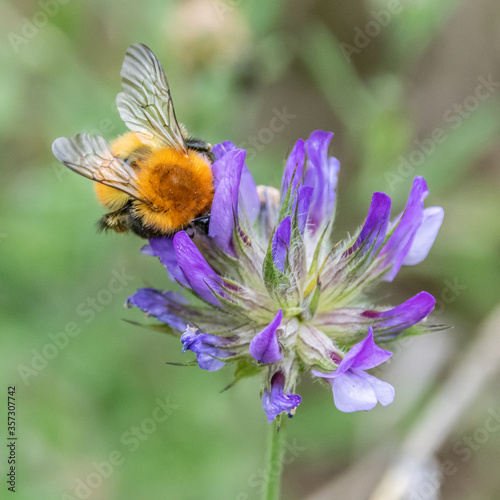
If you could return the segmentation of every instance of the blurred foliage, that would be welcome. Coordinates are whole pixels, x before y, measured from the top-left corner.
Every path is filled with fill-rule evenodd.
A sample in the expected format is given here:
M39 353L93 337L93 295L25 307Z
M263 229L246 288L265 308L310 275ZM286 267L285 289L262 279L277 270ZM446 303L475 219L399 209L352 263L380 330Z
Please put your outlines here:
M193 133L213 143L228 140L253 151L248 163L258 183L279 185L284 159L296 140L317 129L334 130L333 152L342 162L337 225L339 239L362 222L373 191L383 190L393 197L395 213L402 208L414 175L425 175L431 192L427 204L444 206L446 219L430 257L416 268L404 268L393 286L379 289L381 300L396 304L425 288L439 299L438 321L455 325L445 349L459 349L472 339L477 325L498 302L500 232L498 223L500 100L498 86L460 121L454 106L469 104L481 77L498 81L500 44L496 30L500 16L495 1L401 0L398 11L363 48L347 56L345 47L394 1L278 1L208 0L125 2L4 0L0 5L0 24L3 35L0 47L0 137L3 154L0 223L2 326L2 369L4 385L17 385L19 446L18 499L52 499L75 494L78 479L84 480L117 449L125 459L91 494L94 499L170 498L174 499L259 498L267 424L260 406L258 380L246 380L219 395L233 377L225 370L208 374L196 368L170 366L165 363L184 361L177 339L128 324L120 319L144 321L139 311L121 309L126 297L145 284L162 288L171 287L160 263L139 253L143 243L132 236L96 234L94 223L102 213L92 194L91 183L65 169L50 155L53 138L85 131L111 138L125 131L113 101L120 85L119 72L126 48L135 41L149 44L164 65L172 89L177 115ZM335 410L328 389L306 379L299 390L304 400L289 428L289 440L300 450L285 470L285 499L301 499L378 442L398 442L418 405L436 388L433 378L420 394L396 368L390 375L399 395L394 405L360 415L345 415ZM152 417L158 401L167 399L178 408L132 451L122 442L124 434ZM494 469L481 479L486 488L448 492L451 498L500 498L498 477ZM439 128L445 137L414 168L402 166ZM265 144L259 133L283 109L294 117ZM79 332L54 354L47 345L74 323ZM493 441L468 466L472 470L494 451ZM115 272L125 276L119 292L109 286ZM23 380L20 369L40 367ZM52 359L36 361L41 352Z

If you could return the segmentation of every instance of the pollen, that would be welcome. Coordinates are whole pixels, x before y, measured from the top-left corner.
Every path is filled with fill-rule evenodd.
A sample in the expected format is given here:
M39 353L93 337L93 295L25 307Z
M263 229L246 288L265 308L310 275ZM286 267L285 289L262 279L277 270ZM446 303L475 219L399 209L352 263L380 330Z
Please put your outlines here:
M187 155L174 149L163 148L152 151L148 157L138 162L140 174L138 181L140 194L142 199L148 200L149 206L141 202L135 204L137 214L142 218L145 225L166 233L173 232L186 226L192 219L205 213L209 210L213 199L213 181L210 163L205 157L194 151L190 151Z

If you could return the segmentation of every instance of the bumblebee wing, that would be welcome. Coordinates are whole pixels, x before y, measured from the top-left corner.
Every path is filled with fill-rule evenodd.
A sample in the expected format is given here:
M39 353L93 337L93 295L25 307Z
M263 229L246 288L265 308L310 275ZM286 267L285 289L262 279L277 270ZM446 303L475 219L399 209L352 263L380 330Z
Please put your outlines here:
M56 158L70 169L79 174L90 179L121 191L136 199L148 203L139 197L139 192L136 173L133 168L118 158L114 156L106 140L101 137L87 134L79 134L69 138L61 137L55 140L52 145L52 151Z
M129 128L137 134L140 140L147 144L154 145L162 144L168 147L172 147L187 154L188 152L181 129L177 121L166 76L160 63L150 49L142 44L134 44L128 48L121 70L123 92L117 95L117 107L121 117Z

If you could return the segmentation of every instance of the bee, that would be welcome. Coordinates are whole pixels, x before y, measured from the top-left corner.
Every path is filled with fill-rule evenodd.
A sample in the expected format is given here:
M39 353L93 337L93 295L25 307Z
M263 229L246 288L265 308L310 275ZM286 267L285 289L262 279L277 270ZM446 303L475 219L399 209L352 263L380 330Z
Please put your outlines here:
M163 68L151 50L143 44L134 44L128 48L121 70L122 88L116 99L118 112L130 131L108 144L102 137L80 134L70 138L60 137L53 142L52 151L56 158L71 170L94 181L97 197L100 203L109 210L98 223L100 230L110 230L120 233L131 231L143 238L154 238L172 235L180 229L197 228L207 232L214 189L211 165L215 160L210 144L190 136L185 127L177 122L169 87Z

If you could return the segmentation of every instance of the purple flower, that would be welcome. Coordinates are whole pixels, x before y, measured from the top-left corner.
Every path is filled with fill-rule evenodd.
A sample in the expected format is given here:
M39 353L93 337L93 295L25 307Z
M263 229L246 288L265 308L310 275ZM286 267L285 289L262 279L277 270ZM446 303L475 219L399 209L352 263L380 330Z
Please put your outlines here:
M304 223L304 215L308 213L310 228L315 232L321 226L327 223L332 219L335 205L337 180L340 164L336 158L328 156L328 149L333 133L318 130L312 133L307 141L299 140L295 145L287 160L282 181L282 192L284 197L291 183L290 201L301 187L310 187L314 191L303 193L302 207L299 206L302 220ZM303 212L306 205L307 212ZM308 159L305 165L306 154Z
M280 413L286 411L290 417L293 415L293 411L301 402L301 397L288 391L284 392L285 381L285 377L282 372L278 372L273 375L271 383L271 390L265 389L262 399L262 405L270 424Z
M200 368L209 371L216 371L222 368L226 363L216 358L223 358L230 357L233 353L219 347L230 345L234 339L222 337L214 335L201 333L194 328L188 327L185 332L181 337L181 341L183 345L183 354L187 349L195 353L197 361Z
M436 301L434 297L426 292L421 292L402 304L386 311L365 310L362 314L363 317L373 319L377 321L376 329L384 332L376 338L381 340L396 337L395 333L411 327L429 315L435 306Z
M328 147L334 133L319 131L319 130L312 133L306 142L307 158L307 169L305 177L304 185L312 186L314 189L310 211L309 218L313 230L317 230L323 223L328 222L332 219L335 206L336 194L337 178L340 167L339 161L334 157L328 157Z
M365 223L355 243L348 251L349 254L361 247L362 247L361 253L363 254L370 250L374 254L383 242L385 238L390 217L391 205L391 198L384 193L377 192L373 194L372 200Z
M249 351L252 357L260 363L272 363L278 361L283 358L282 350L278 342L277 332L283 318L282 310L280 309L273 320L260 332L252 339L249 347Z
M189 325L181 339L183 349L195 352L198 365L205 370L218 370L227 362L237 362L235 380L260 371L265 381L262 405L270 422L283 412L292 414L301 400L294 392L302 371L314 368L313 374L331 383L336 407L345 412L371 409L379 402L385 406L394 400L394 388L365 371L386 361L392 355L375 344L395 340L402 336L425 333L431 325L423 323L434 307L436 299L424 291L396 307L373 305L370 298L374 288L382 280L393 280L402 265L416 265L427 256L443 221L443 210L439 207L423 208L428 189L424 179L416 176L404 212L391 220L391 199L383 192L374 193L364 224L352 239L336 242L332 232L339 162L328 154L332 133L314 131L306 141L298 140L286 162L281 191L265 186L257 188L245 164L245 153L229 142L214 146L215 161L213 165L214 193L208 237L198 232L193 240L182 230L173 237L152 240L144 252L157 256L166 267L170 278L180 284L201 301L193 305L186 304L169 293L151 289L141 289L128 302L182 332ZM353 343L368 332L363 342ZM352 346L348 351L340 346Z
M374 328L377 340L387 340L397 337L398 333L413 326L424 319L432 312L436 301L433 296L426 292L421 292L410 299L396 307L386 310L365 309L360 307L341 307L317 315L315 324L324 331L329 333L337 331L342 331L355 334L369 326Z
M421 247L430 248L437 234L437 229L431 232L425 231L421 232L420 241L415 242L416 235L422 225L424 218L424 200L429 192L425 180L421 177L416 177L404 212L397 220L394 224L395 228L392 234L380 252L380 256L384 258L384 266L391 268L384 278L385 281L392 281L395 277L413 246L414 242Z
M339 410L348 413L363 410L367 411L375 407L378 401L385 407L393 402L395 394L394 388L389 384L380 380L364 371L375 367L386 361L393 354L376 346L373 340L373 330L369 327L367 339L353 346L341 362L336 371L330 374L325 374L312 369L314 376L325 378L331 385L333 391L334 403Z

